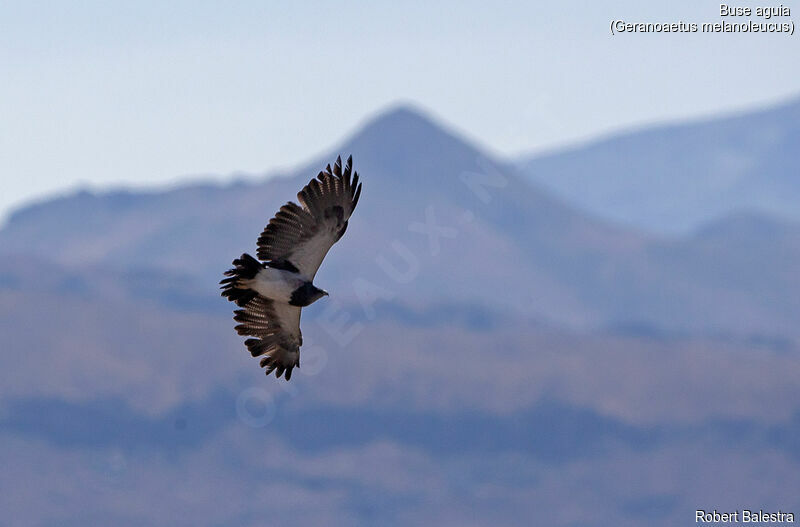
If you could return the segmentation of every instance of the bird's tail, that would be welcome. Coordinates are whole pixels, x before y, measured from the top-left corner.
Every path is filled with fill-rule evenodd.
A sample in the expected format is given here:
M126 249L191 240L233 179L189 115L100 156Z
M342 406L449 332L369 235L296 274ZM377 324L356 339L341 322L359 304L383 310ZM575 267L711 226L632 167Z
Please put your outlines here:
M221 295L229 300L235 302L239 307L244 306L258 294L255 291L244 285L244 281L253 279L263 267L261 263L250 255L245 253L239 258L233 261L233 268L224 273L227 278L223 279L220 283L222 291Z

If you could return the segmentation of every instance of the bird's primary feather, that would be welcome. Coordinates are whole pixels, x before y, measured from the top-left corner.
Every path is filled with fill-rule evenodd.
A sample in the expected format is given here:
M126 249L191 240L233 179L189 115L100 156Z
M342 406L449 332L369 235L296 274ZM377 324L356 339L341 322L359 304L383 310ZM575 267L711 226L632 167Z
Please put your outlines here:
M258 258L263 261L287 262L294 266L300 273L312 280L330 248L343 235L350 217L360 197L361 186L358 182L358 173L352 171L352 156L343 168L339 157L332 169L330 165L314 179L309 182L297 195L302 207L292 202L285 204L266 227L258 240Z

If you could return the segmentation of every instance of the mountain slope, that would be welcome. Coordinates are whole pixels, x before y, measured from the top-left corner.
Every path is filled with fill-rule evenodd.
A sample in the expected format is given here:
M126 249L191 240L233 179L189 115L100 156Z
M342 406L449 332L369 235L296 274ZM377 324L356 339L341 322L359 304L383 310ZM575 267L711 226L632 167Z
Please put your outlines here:
M375 317L374 305L385 300L417 311L443 305L461 305L582 329L635 324L667 331L737 331L775 333L791 332L798 313L795 282L783 272L765 275L759 297L728 272L728 280L708 280L709 257L698 239L687 245L647 237L582 214L525 181L513 168L494 159L409 108L397 108L369 122L336 151L352 154L364 182L363 196L345 237L332 250L315 281L333 293L331 306L344 306ZM209 296L216 295L216 283L231 259L245 251L253 252L258 234L279 205L293 197L324 163L319 160L287 177L251 184L189 186L162 193L119 192L97 195L81 193L18 211L0 233L0 252L44 257L66 267L105 267L119 269L153 269L182 274L206 285ZM783 253L776 240L776 260L766 264L783 270L793 265L788 253ZM741 268L748 255L730 254L720 267Z
M800 220L800 154L800 98L769 109L690 123L656 127L631 132L552 154L523 158L518 166L533 180L580 207L598 215L654 232L680 234L693 230L703 223L742 209L752 209Z

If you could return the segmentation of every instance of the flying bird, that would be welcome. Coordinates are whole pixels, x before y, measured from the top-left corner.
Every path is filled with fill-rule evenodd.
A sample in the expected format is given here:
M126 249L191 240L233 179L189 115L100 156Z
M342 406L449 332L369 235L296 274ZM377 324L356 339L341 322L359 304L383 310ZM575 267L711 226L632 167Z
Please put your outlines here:
M257 259L245 253L233 261L233 268L223 274L227 277L220 282L223 296L241 308L234 311L234 320L239 323L235 328L238 334L250 337L244 342L253 357L262 357L260 363L268 376L275 370L277 379L284 375L287 381L291 378L293 367L299 367L299 352L303 341L300 326L301 309L329 294L313 284L313 279L330 248L343 236L361 193L358 173L352 171L352 155L342 169L341 156L337 159L332 169L330 165L296 195L301 205L288 201L269 222L258 239Z

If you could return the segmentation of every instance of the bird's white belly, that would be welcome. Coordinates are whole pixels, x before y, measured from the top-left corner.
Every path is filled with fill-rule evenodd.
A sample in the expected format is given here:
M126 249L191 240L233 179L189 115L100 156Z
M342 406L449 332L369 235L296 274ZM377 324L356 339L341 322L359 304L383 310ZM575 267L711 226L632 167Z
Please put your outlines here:
M298 274L288 271L268 267L261 270L251 282L248 286L264 297L274 300L289 303L292 292L302 285L304 281Z

